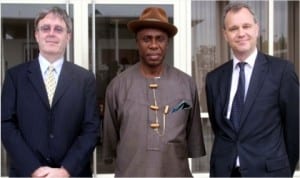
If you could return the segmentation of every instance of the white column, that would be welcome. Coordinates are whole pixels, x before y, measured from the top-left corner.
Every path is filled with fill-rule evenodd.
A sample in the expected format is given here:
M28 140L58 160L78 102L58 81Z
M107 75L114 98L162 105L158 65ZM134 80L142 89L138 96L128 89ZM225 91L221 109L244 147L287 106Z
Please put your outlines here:
M273 0L269 0L269 20L268 29L269 31L268 36L269 34L268 39L269 39L268 42L268 53L269 55L273 55L274 53L274 2Z
M87 69L88 69L89 65L89 45L88 40L89 42L88 35L88 1L84 0L86 1L76 1L76 3L74 3L74 7L73 28L74 48L74 63L75 63Z
M187 73L191 75L191 22L191 0L181 1L183 0L177 0L174 4L174 25L178 28L178 32L176 36L174 38L174 66Z

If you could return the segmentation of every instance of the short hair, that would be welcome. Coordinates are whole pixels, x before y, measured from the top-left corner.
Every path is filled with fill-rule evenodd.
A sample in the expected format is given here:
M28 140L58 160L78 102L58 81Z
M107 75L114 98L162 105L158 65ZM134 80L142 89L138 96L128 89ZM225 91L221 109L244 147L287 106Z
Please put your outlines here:
M72 21L71 19L65 10L59 7L51 7L53 8L43 10L39 13L35 20L34 24L35 28L35 30L38 30L38 23L46 16L51 13L61 18L65 23L67 27L67 32L70 33L72 32Z
M252 8L246 3L244 2L235 1L231 2L224 7L223 14L223 27L225 30L225 18L228 12L232 11L233 12L237 12L243 8L245 8L253 15L253 19L255 23L257 23L257 19L255 14Z

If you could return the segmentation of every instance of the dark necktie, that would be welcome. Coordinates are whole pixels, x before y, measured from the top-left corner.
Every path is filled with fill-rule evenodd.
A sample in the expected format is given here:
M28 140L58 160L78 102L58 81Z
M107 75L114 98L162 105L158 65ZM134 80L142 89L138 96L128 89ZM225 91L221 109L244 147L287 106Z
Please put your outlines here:
M246 63L244 62L240 62L236 65L238 65L240 69L239 76L238 87L233 101L232 106L231 114L230 118L233 123L235 129L238 130L239 130L241 115L244 103L245 91L245 76L244 67Z

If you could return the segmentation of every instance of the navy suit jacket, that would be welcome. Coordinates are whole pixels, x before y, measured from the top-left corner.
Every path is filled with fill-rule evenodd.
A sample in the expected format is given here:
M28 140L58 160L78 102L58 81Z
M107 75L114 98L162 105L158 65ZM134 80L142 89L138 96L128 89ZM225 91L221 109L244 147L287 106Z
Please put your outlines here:
M240 169L242 176L261 177L287 177L292 175L295 169L299 156L299 81L293 69L293 65L286 60L283 60L258 52L251 78L245 102L244 108L242 112L240 129L237 132L230 121L226 117L230 91L233 62L232 60L222 65L213 71L207 74L206 81L206 86L208 109L210 120L215 137L212 150L210 164L210 177L229 177L235 164L237 154L240 160Z
M90 160L99 135L99 117L96 102L96 95L95 78L92 73L70 62L64 61L53 100L53 106L50 108L44 83L38 60L33 61L19 65L8 70L6 74L2 92L1 107L2 111L1 118L1 134L2 142L10 159L10 176L14 177L16 176L29 177L40 166L60 167L63 166L73 177L82 177L91 176Z

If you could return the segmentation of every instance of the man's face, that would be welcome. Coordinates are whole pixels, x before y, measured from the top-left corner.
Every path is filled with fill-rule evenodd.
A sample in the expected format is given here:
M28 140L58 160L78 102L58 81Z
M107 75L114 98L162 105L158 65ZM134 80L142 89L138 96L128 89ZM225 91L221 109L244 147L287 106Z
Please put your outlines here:
M158 29L154 29L148 28L147 29L143 29L138 32L137 35L137 44L141 61L143 65L145 65L149 67L158 67L162 64L165 57L168 44L168 36L165 32Z
M40 20L37 26L37 30L35 32L35 37L37 42L39 46L40 53L49 60L54 61L59 58L63 56L67 45L70 39L70 34L67 29L66 23L64 22L62 18L51 13L50 13Z
M257 23L255 23L253 15L245 8L243 8L236 12L229 11L225 17L225 23L224 35L226 40L229 44L232 49L233 53L239 58L245 59L246 58L253 52L256 47L257 40L259 28Z

